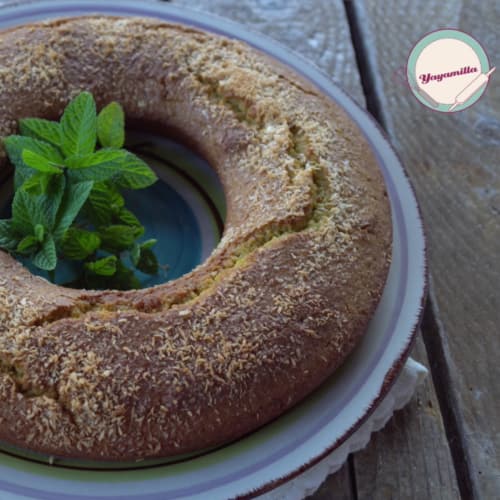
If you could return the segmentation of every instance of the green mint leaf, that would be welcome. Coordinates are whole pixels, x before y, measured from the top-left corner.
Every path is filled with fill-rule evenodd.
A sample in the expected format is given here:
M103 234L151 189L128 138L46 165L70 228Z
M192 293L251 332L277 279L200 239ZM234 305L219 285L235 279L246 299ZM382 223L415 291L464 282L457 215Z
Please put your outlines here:
M56 241L60 241L77 216L88 197L93 187L93 182L79 182L81 183L69 184L69 185L64 192L57 215L54 232L54 237Z
M153 184L157 181L157 176L145 162L135 155L127 151L125 158L120 163L120 167L114 180L118 187L130 189L140 189L145 188Z
M29 137L12 135L4 139L4 143L10 160L15 167L14 182L14 187L16 190L34 175L36 175L38 172L25 164L22 157L24 150L29 150L46 158L57 163L63 160L58 150L46 142Z
M0 248L9 251L14 251L16 248L18 243L18 239L12 225L12 220L0 220Z
M62 164L63 158L58 148L44 141L30 137L26 137L17 135L11 135L3 139L6 150L10 160L15 167L21 166L25 166L22 156L24 150L29 150L57 164Z
M112 167L116 171L118 163L124 160L127 154L125 150L110 148L103 148L96 152L84 155L73 155L66 158L66 165L71 169L88 169L91 167Z
M127 155L127 151L107 148L88 155L79 155L68 157L66 163L69 169L70 178L79 182L89 180L100 182L108 180L115 176L121 172L121 165Z
M117 267L117 260L118 260L116 256L109 256L104 258L85 264L86 269L95 274L102 276L112 276L116 273Z
M24 118L19 121L20 130L22 135L43 140L57 147L61 146L61 134L60 125L58 122L36 118Z
M102 109L97 118L97 133L99 141L102 147L108 147L119 148L123 147L125 138L125 132L124 128L125 120L123 109L117 102L112 102Z
M15 230L25 235L34 233L35 226L39 224L50 230L54 227L57 213L62 201L63 195L65 191L65 180L64 176L54 176L47 188L47 193L35 196L22 189L16 191L12 205L12 223Z
M116 289L122 290L137 289L141 288L141 283L135 275L133 271L123 264L122 260L118 260L116 273L113 277L112 286Z
M16 166L14 173L14 189L17 190L27 182L33 176L39 172L34 173L33 169L29 167L25 166ZM39 190L38 187L35 191L40 194L41 190L41 186ZM38 181L35 183L38 184Z
M80 229L74 227L70 227L65 234L62 243L62 250L66 258L72 260L83 260L91 255L100 247L101 243L100 237L96 233Z
M125 208L121 208L117 215L119 220L119 221L128 226L133 226L143 228L142 224L140 222L137 218L132 212Z
M101 239L103 248L112 252L118 252L129 249L132 247L135 241L143 232L143 227L140 228L123 225L111 225L101 229L99 232Z
M36 153L27 149L24 149L22 155L22 159L25 164L30 167L40 172L59 175L63 173L62 169L57 166L57 164L49 160L43 156Z
M49 181L47 184L46 189L43 195L39 197L39 210L47 214L47 217L43 217L39 221L36 216L33 219L34 224L41 223L48 229L52 231L55 225L57 216L65 193L66 183L66 178L63 175L59 176L50 176ZM43 224L43 220L48 220L47 224Z
M106 183L95 183L84 208L85 210L85 216L89 219L91 223L97 227L111 224L113 215L119 212L124 205L125 202L123 196L112 186Z
M4 144L8 155L11 162L15 167L14 188L17 189L30 177L37 172L26 165L23 160L22 155L24 150L27 149L59 164L63 161L59 151L52 145L40 140L29 137L25 137L17 135L12 135L3 139Z
M23 254L28 255L36 251L40 243L34 235L28 235L21 240L17 246L16 252Z
M32 261L34 265L43 270L50 271L55 270L57 263L57 256L55 244L54 239L50 236L46 238L46 239L41 249L35 256Z
M130 251L130 258L132 263L137 269L138 267L144 252L150 251L151 248L157 243L157 239L150 239L140 244L135 243ZM152 262L153 261L147 253L141 265L145 268L153 269L153 267L149 267L148 261ZM152 274L156 274L159 266L157 260L155 270ZM153 258L156 260L156 257Z
M36 238L38 242L42 243L44 239L45 235L45 230L44 226L40 224L36 224L34 228L34 233Z
M12 205L12 226L14 230L25 235L30 234L34 231L34 226L32 223L32 214L36 209L36 198L38 197L32 196L23 190L19 190L15 193Z
M70 169L69 174L71 178L80 181L84 180L105 181L113 178L113 181L118 187L132 189L141 189L149 186L156 182L157 177L147 164L135 155L122 149L106 148L100 150L95 153L83 156L73 156L66 159L66 164Z
M151 275L157 274L159 267L158 261L156 256L152 250L147 248L141 250L140 258L136 266L141 272Z
M24 137L19 135L11 135L3 138L3 143L8 156L10 161L14 167L18 168L27 167L22 160L22 153L25 148L28 142L31 146L33 139Z
M157 242L157 240L155 239L150 239L140 244L140 248L143 249L151 249Z
M49 184L51 180L51 176L52 175L40 172L38 172L33 175L25 180L20 188L31 194L37 195L42 194L47 192Z
M131 249L130 252L130 258L132 263L136 268L139 261L141 253L141 248L139 244L135 243Z
M22 183L21 189L33 195L38 195L42 194L41 176L45 176L48 174L38 173L28 178Z
M109 204L108 206L111 212L115 215L120 213L124 207L125 201L122 195L115 187L109 186L107 189Z
M97 133L96 130L97 126L96 107L93 96L88 92L82 92L69 103L65 110L61 119L61 148L66 157L73 155L86 155L92 153L95 149Z
M122 290L137 289L141 287L140 283L133 271L124 265L119 258L116 262L116 272L111 276L101 276L91 273L87 273L84 280L84 287L92 289L111 289Z

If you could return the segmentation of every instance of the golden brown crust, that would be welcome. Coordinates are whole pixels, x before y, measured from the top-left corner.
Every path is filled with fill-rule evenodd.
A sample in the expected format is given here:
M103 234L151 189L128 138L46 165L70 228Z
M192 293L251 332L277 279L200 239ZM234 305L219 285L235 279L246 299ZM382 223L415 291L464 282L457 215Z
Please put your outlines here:
M186 135L218 172L225 189L229 213L223 238L211 257L191 273L171 283L138 292L64 290L32 275L3 252L0 256L0 440L48 454L103 460L124 460L173 455L220 444L255 429L295 404L337 368L361 337L379 299L390 260L391 228L388 201L375 160L360 132L343 112L303 81L293 80L290 74L244 44L191 29L147 19L90 17L35 24L0 34L0 136L15 132L18 119L27 116L57 118L71 97L83 89L93 91L99 105L118 99L129 118L164 125ZM6 165L3 151L0 169Z

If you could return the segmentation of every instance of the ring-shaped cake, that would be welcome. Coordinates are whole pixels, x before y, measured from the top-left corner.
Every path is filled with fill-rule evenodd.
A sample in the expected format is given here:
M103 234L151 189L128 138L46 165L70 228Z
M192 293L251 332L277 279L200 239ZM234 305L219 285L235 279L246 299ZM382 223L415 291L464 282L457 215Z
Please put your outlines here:
M0 253L0 441L49 455L116 461L172 456L219 445L239 437L274 419L302 399L338 368L363 335L380 298L391 256L391 218L386 192L375 158L360 131L341 109L300 76L243 43L187 27L148 19L92 16L25 25L0 33L0 136L16 133L18 120L29 115L57 120L70 99L83 90L92 91L99 106L118 100L130 121L183 139L214 167L224 187L228 212L223 237L211 256L189 274L166 284L138 291L93 291L62 288L33 275L6 253ZM0 169L8 168L2 147Z

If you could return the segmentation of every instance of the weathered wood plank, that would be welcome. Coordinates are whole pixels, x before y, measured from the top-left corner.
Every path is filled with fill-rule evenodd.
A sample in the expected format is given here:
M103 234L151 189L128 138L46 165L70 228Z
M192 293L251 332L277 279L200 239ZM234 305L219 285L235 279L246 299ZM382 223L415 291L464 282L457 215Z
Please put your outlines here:
M453 386L443 388L442 404L451 406L445 410L454 417L446 422L449 426L457 424L455 439L460 440L456 457L469 467L470 481L461 482L462 493L469 498L498 498L500 490L500 384L500 345L497 334L500 317L500 170L498 166L500 139L500 77L493 77L483 98L469 109L455 114L442 114L430 111L419 103L403 85L397 85L393 77L395 69L405 65L408 54L415 42L429 31L444 27L456 27L477 37L492 59L498 55L498 27L500 23L500 3L494 0L477 2L447 1L414 2L409 0L381 2L367 0L353 3L363 43L374 78L373 84L384 123L414 183L427 227L430 252L431 294L439 328L433 334L439 335L437 351L435 336L427 340L432 365L442 366L434 373L438 377L443 371L443 362Z
M334 474L330 475L323 483L319 489L312 495L305 500L356 500L355 492L352 489L352 484L348 462L341 469Z
M433 388L431 378L427 378L423 385L418 388L414 397L408 405L394 415L383 431L374 434L366 449L355 454L354 461L358 500L380 500L395 499L420 500L426 498L434 500L454 500L460 498L457 481L446 438L438 402ZM422 363L427 364L425 348L419 334L413 352L413 357Z

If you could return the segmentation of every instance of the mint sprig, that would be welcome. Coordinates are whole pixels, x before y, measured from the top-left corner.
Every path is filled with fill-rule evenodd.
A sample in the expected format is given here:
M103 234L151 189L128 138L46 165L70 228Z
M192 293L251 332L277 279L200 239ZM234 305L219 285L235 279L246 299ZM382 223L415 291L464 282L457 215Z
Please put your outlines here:
M152 248L156 240L138 242L144 233L144 228L137 217L125 205L121 189L141 189L149 186L157 180L156 174L141 159L123 148L125 137L125 119L122 107L116 102L108 103L97 116L95 100L90 92L82 92L68 104L59 122L36 118L22 118L19 123L21 135L12 135L2 139L11 163L15 168L14 185L15 189L11 219L0 221L0 247L16 256L29 260L35 266L53 274L62 259L78 264L81 274L72 285L93 288L135 288L140 285L134 270L155 275L160 267Z

